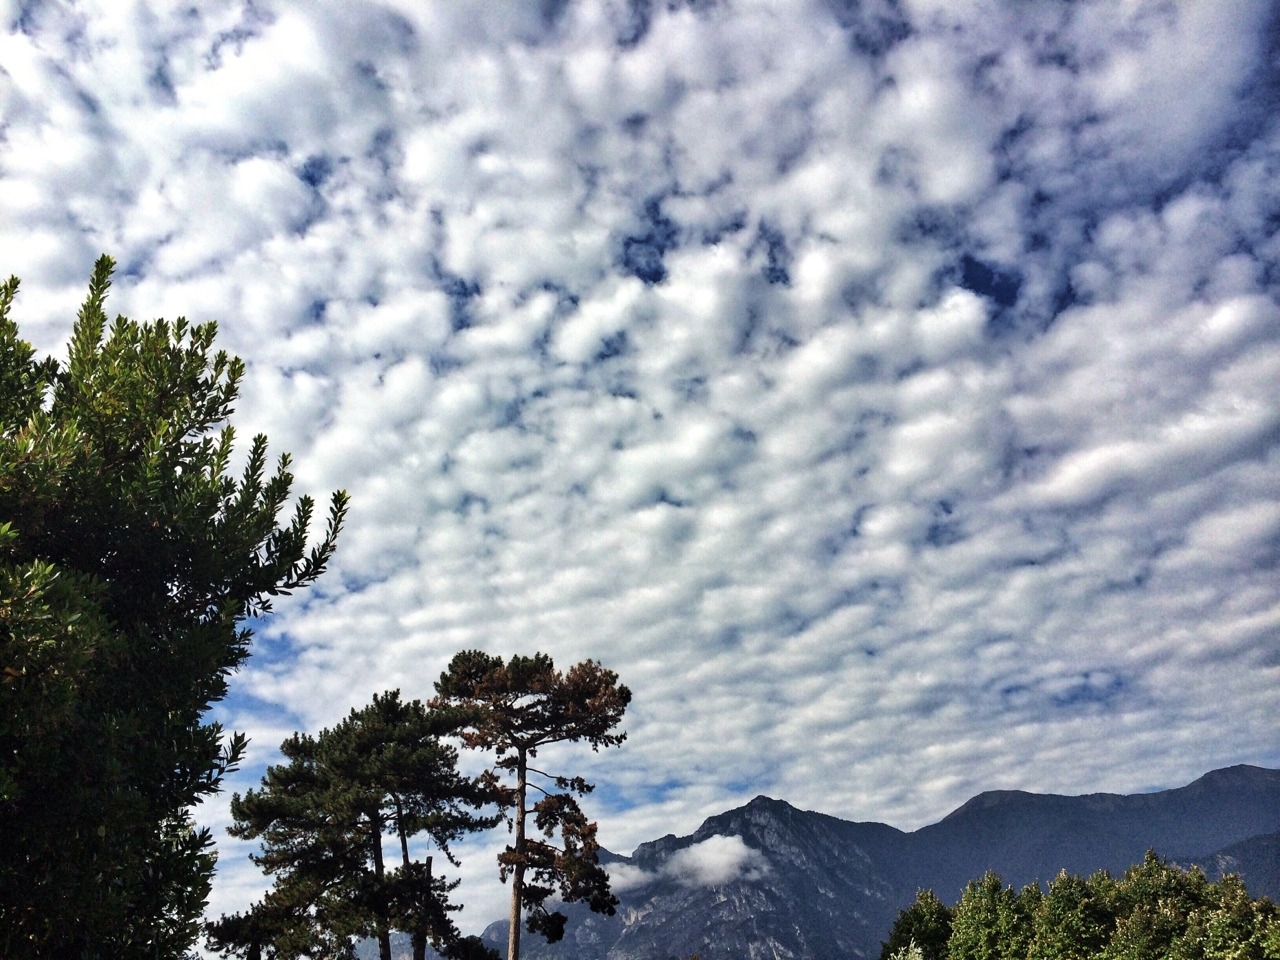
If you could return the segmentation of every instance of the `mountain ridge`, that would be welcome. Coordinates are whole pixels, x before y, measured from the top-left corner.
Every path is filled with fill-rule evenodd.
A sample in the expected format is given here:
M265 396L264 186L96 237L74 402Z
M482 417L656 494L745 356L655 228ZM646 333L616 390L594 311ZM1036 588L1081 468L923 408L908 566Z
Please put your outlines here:
M521 953L529 960L662 960L699 954L705 960L821 960L876 956L894 918L920 888L933 888L944 901L955 902L967 881L993 869L1014 886L1051 880L1061 869L1082 875L1106 868L1117 874L1152 849L1171 860L1234 870L1264 887L1251 893L1280 896L1280 770L1239 764L1209 772L1183 787L1137 794L1094 793L1075 796L1008 790L983 791L933 824L908 832L876 821L848 821L763 795L706 820L689 836L668 835L638 845L630 856L607 854L621 906L616 917L602 917L572 905L566 941L552 946L528 937ZM501 920L487 927L482 938L499 949L505 946L506 924Z

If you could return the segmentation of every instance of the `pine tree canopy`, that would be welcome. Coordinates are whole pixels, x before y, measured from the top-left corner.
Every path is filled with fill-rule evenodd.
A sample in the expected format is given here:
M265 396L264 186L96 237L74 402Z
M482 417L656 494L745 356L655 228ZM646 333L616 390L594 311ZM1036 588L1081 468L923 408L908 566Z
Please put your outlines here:
M513 883L509 923L508 960L518 960L522 917L531 933L540 933L551 943L563 939L567 915L546 905L555 894L563 902L585 902L594 911L613 915L618 903L598 858L597 825L587 819L576 799L594 789L585 779L544 771L532 765L540 748L557 743L587 742L594 750L623 743L627 735L616 730L631 699L630 689L618 683L617 674L588 659L560 673L548 655L513 656L508 660L475 650L459 652L437 682L433 705L457 711L463 722L460 735L466 746L494 751L497 771L508 779L503 784L497 774L493 780L502 806L511 816L514 838L499 857L500 877ZM536 790L539 799L529 803L529 788ZM535 831L527 829L530 815Z
M479 812L495 798L485 779L464 777L457 770L457 750L440 739L456 730L457 718L414 701L402 702L398 691L390 691L318 735L294 734L280 746L287 762L269 767L259 790L232 797L233 836L262 841L263 852L252 859L276 882L266 898L245 916L228 917L209 927L215 949L252 956L255 950L273 956L317 955L350 946L354 937L376 937L384 960L390 957L390 931L410 933L416 957L420 960L428 943L448 952L465 946L450 918L449 891L456 886L433 868L433 858L415 856L421 838L455 864L449 845L466 833L491 828L502 818ZM383 851L389 837L395 853Z

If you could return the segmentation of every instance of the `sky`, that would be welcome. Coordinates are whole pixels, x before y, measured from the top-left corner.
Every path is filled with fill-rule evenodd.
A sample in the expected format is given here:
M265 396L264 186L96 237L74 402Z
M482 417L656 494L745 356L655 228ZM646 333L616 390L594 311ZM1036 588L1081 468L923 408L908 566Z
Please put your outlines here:
M987 788L1076 793L1172 788L1229 763L1280 766L1280 9L1259 0L1003 3L984 0L523 0L516 2L279 0L170 2L0 0L0 273L23 279L13 317L42 352L61 353L97 255L119 261L108 312L219 322L219 343L249 364L234 421L243 453L257 432L294 457L297 493L350 492L352 511L331 568L315 588L277 605L215 718L253 738L250 759L228 790L251 789L287 734L330 726L386 688L424 700L454 652L549 653L560 666L597 658L634 691L621 749L558 751L550 760L599 784L586 804L606 847L621 853L764 794L837 816L917 829ZM200 809L222 850L210 913L243 909L266 885L241 844L226 837L228 794ZM502 833L460 847L464 930L502 915L493 855ZM706 879L753 862L730 838L685 872Z

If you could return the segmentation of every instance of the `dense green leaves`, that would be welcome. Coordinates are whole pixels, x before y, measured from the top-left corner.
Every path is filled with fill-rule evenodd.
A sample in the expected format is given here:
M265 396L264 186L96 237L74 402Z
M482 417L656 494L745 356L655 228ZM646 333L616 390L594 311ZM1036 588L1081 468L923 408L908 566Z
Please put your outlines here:
M466 832L493 827L501 818L476 813L494 798L483 780L463 777L456 771L457 751L439 739L455 730L457 719L446 712L427 710L420 701L402 702L395 691L375 696L372 703L316 737L296 733L280 746L287 762L269 767L259 790L232 797L233 836L261 840L263 851L252 858L276 882L267 897L247 914L224 919L211 927L212 945L223 952L285 957L333 955L359 935L377 938L384 960L390 956L389 933L394 929L410 933L419 960L428 942L447 949L461 945L446 894L454 886L432 871L432 861L412 858L409 844L424 835L451 861L450 844ZM383 849L388 835L397 846L399 865L388 866Z
M594 911L613 915L618 902L610 890L608 875L599 864L595 824L587 820L576 799L594 789L585 779L548 773L530 765L540 748L552 743L587 742L594 749L622 744L626 734L615 731L632 696L628 688L618 683L617 675L591 660L580 662L562 674L548 655L512 656L509 661L475 650L458 653L436 684L435 706L455 710L464 722L460 735L467 746L494 751L497 769L509 778L507 785L494 781L500 805L510 814L514 840L499 857L501 878L512 882L508 959L518 960L522 917L526 917L527 929L554 943L563 937L567 918L562 912L547 909L547 901L555 894L562 902L585 902ZM529 788L534 788L540 798L529 804ZM527 818L532 816L535 831L528 831Z
M1116 883L1104 872L1088 880L1064 872L1051 882L1036 916L1035 933L1030 952L1030 960L1083 960L1099 956L1109 941L1115 926Z
M888 940L882 945L881 960L888 960L913 946L921 956L921 960L943 960L947 955L947 945L951 934L952 912L930 889L919 890L915 901L900 913Z
M1185 872L1151 854L1117 880L1104 871L1086 879L1062 872L1043 893L1034 885L1015 895L993 872L969 884L951 914L951 930L938 954L935 936L945 909L930 891L921 891L914 903L900 913L881 957L903 957L915 949L924 958L1025 958L1039 960L1280 960L1280 910L1269 899L1251 900L1239 878L1230 875L1211 883L1197 867Z
M968 884L952 915L951 935L948 941L947 956L952 960L1018 960L1026 957L1033 932L1033 917L1040 898L1038 887L1029 887L1019 894L1003 884L998 875L988 872L984 877Z
M240 480L228 476L234 433L223 421L231 414L244 368L240 360L213 350L214 324L107 322L104 305L113 263L106 256L98 262L73 330L66 365L36 358L9 315L18 281L0 286L0 826L0 954L7 956L177 956L194 941L213 866L208 834L194 829L186 813L238 759L245 743L201 719L210 704L225 696L227 677L249 654L245 617L268 610L271 598L307 585L321 573L334 547L347 499L336 493L319 543L307 545L314 504L299 498L287 524L277 523L293 484L285 456L268 475L265 437L256 438Z

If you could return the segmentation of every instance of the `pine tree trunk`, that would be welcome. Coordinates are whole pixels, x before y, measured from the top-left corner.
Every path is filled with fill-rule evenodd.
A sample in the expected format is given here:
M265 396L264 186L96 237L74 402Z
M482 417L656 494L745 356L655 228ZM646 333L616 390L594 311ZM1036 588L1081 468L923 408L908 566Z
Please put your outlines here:
M425 912L427 900L431 895L432 865L432 857L428 856L425 861L426 871L422 909L423 913L418 920L417 928L413 932L411 938L412 942L413 960L425 960L427 940L428 936L426 916Z
M516 857L512 879L512 896L509 917L508 960L519 960L521 929L521 900L524 876L525 834L525 815L527 780L527 760L524 750L520 750L518 758L517 775L517 797L515 819L515 837L514 846Z
M380 818L375 816L371 820L371 836L376 882L375 907L375 930L379 945L380 960L392 960L388 914L385 896L384 877L385 873L382 846L382 824Z
M427 904L431 896L432 857L427 857L425 862L426 870L425 882L423 888L418 896L417 911L412 920L414 925L410 933L413 960L425 960L425 956L428 933L426 916ZM404 816L402 804L398 796L394 796L397 829L400 841L403 869L408 876L411 862L408 845L408 835L404 825Z

